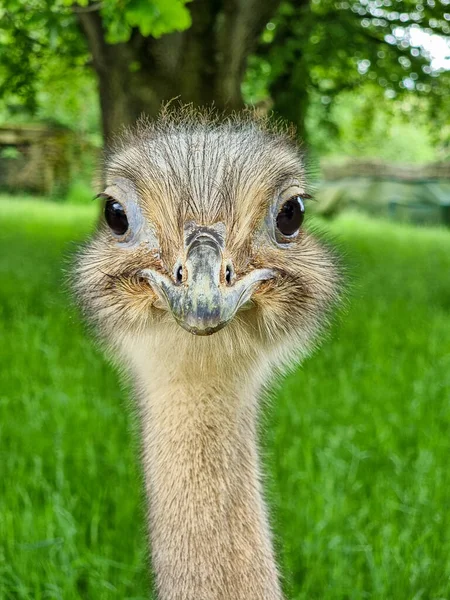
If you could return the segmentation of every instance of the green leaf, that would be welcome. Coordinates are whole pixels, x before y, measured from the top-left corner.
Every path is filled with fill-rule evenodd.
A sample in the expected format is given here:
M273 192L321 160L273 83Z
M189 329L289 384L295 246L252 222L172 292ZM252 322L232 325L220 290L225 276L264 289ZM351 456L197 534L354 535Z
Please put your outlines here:
M138 27L143 36L148 36L159 37L167 33L174 31L181 31L187 29L191 24L191 18L189 10L185 7L185 1L181 0L131 0L125 10L125 17L128 24L132 27Z

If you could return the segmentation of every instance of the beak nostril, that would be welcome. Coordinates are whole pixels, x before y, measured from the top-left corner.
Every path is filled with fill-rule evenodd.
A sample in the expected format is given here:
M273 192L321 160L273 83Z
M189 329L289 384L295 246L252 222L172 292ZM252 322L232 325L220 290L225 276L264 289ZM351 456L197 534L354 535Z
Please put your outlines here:
M232 263L222 265L219 257L216 262L214 271L196 272L196 257L199 263L204 256L194 256L192 270L190 265L182 265L178 261L174 266L174 270L171 276L156 269L143 269L140 273L146 280L157 297L152 304L157 309L169 310L180 326L197 335L210 335L222 328L233 319L237 312L247 306L257 288L264 282L274 278L277 273L269 269L255 269L246 274L236 278ZM179 285L184 281L186 285ZM225 285L230 287L225 290Z
M177 269L175 274L176 282L179 284L181 284L183 279L183 268L180 264Z
M233 274L232 266L229 264L226 266L225 277L227 285L231 285L232 278Z

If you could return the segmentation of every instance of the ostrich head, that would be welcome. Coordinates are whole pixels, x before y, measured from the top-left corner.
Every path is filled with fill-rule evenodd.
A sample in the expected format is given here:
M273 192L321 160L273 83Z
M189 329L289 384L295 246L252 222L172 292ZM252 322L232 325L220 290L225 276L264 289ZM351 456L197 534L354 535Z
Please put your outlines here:
M105 201L104 215L96 234L81 252L77 264L76 285L86 311L110 346L129 358L138 347L166 347L171 362L187 359L191 366L213 360L220 369L232 357L237 364L250 358L257 367L265 357L271 366L282 366L308 349L337 293L337 272L332 254L309 232L304 222L309 200L303 160L289 131L272 126L249 115L222 120L210 115L187 110L162 116L156 123L143 123L120 139L106 161L106 187L99 196Z

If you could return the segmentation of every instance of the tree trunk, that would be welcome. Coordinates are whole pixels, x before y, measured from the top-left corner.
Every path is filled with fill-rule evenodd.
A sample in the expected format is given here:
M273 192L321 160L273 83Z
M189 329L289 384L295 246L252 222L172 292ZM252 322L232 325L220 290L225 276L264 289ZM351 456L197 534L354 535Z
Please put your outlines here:
M177 97L183 102L200 106L214 103L218 109L227 112L242 108L241 82L245 72L247 56L255 47L262 29L279 5L280 0L196 0L189 5L192 18L192 26L184 32L165 35L158 39L143 37L138 30L134 30L129 42L111 45L106 42L104 28L99 11L77 12L81 28L89 45L98 79L104 138L107 142L122 126L131 124L142 114L155 117L162 103Z
M269 91L273 102L273 109L275 114L292 123L296 126L299 140L307 141L307 134L305 122L309 101L309 95L308 90L310 82L310 77L301 41L308 39L309 32L312 26L312 18L309 0L297 0L295 7L295 12L284 17L277 25L275 38L269 49L272 56L276 55L279 59L284 56L284 63L279 75L274 79L269 87ZM294 35L297 44L287 52Z
M299 140L307 141L307 133L305 123L306 115L309 103L309 97L307 88L308 74L304 63L300 55L296 62L279 77L274 81L270 87L270 91L273 102L273 109L275 114L295 125Z

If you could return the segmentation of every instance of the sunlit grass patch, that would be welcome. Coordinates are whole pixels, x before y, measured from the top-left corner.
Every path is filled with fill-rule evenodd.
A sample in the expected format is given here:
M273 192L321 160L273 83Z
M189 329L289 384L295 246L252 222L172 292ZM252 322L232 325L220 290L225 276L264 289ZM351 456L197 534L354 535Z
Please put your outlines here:
M450 471L448 467L450 418L450 232L438 229L416 229L348 214L331 223L331 233L339 240L351 283L346 307L321 348L278 388L262 422L273 525L288 597L293 598L375 598L379 599L444 598L450 597ZM117 377L90 340L66 291L64 270L77 241L84 239L95 225L98 205L74 206L15 198L0 200L0 598L38 599L49 598L137 599L149 597L149 585L144 513L134 418Z

